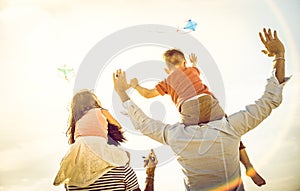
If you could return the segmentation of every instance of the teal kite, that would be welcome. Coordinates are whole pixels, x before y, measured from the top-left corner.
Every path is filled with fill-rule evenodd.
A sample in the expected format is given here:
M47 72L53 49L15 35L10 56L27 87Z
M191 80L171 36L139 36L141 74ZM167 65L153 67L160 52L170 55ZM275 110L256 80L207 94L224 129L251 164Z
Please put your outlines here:
M177 28L177 32L181 33L182 34L191 33L189 32L196 31L196 29L197 23L194 21L190 19L189 20L185 22L185 26L183 27L179 27Z
M185 25L184 29L195 31L196 29L197 23L195 22L190 19L187 21L186 27Z

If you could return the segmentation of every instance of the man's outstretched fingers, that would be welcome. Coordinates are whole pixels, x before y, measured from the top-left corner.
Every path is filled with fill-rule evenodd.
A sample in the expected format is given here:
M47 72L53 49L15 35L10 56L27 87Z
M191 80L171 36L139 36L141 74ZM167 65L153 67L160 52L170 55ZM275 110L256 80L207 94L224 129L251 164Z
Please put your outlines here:
M278 31L274 30L274 39L277 40L278 40L277 32Z
M119 77L121 73L121 69L118 69L116 72L116 77Z
M263 36L261 32L259 32L259 35L261 40L264 45L266 44L266 41Z
M267 43L270 39L270 38L265 28L263 30L265 36L266 42Z
M273 40L273 37L271 29L269 27L268 32L268 33L270 40Z
M116 75L117 74L113 73L113 81L115 84L116 80Z

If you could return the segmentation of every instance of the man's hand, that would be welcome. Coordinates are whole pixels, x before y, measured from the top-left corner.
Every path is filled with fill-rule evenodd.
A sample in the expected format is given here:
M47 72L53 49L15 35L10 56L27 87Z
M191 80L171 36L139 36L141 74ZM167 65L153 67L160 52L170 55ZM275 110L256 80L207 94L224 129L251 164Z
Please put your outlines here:
M274 35L272 35L271 29L268 29L268 33L264 27L263 31L264 33L264 37L262 33L259 33L260 38L263 44L265 45L266 49L266 50L261 51L271 57L275 56L273 68L276 69L275 75L281 85L282 82L284 82L285 72L285 60L284 56L285 50L284 46L280 40L278 38L277 33L278 32L274 31Z
M260 38L266 49L267 50L262 50L263 53L268 55L270 57L276 56L277 57L284 57L285 50L284 46L280 40L278 38L277 33L278 32L274 31L274 35L272 35L272 33L271 29L268 29L268 32L265 28L263 29L264 35L260 32L259 34Z
M120 69L119 69L114 73L113 74L114 87L117 92L121 91L125 91L130 88L130 85L127 83L126 78L126 73Z
M194 68L197 64L197 57L195 53L191 53L189 56L190 61L193 65Z
M133 88L135 88L139 83L137 78L134 78L130 80L130 86Z
M126 90L130 88L130 86L127 82L126 77L126 73L120 69L119 69L114 73L113 74L113 79L115 91L117 92L119 96L122 101L123 102L124 102L130 99L126 92Z

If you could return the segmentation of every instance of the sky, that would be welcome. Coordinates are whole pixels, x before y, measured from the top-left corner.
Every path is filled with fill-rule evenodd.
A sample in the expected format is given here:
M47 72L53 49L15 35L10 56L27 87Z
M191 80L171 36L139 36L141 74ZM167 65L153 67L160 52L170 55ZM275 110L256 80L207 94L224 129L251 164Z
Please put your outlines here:
M54 187L52 184L61 160L68 148L67 140L64 133L67 127L68 107L72 94L74 80L69 83L59 75L57 68L66 64L75 69L75 75L72 80L76 79L76 72L88 52L100 41L112 33L131 26L149 24L158 24L181 28L189 18L198 23L197 30L187 34L192 36L202 43L214 60L221 74L225 92L225 109L228 114L241 110L247 104L251 103L262 94L266 80L272 73L272 60L261 53L263 46L257 33L264 27L275 29L286 48L286 74L292 77L284 88L282 105L272 112L271 116L242 138L251 161L256 169L267 180L267 185L257 188L245 174L245 169L241 167L246 190L296 191L300 189L300 152L299 148L300 132L297 112L300 108L299 99L299 82L300 71L299 66L300 35L299 19L300 2L296 0L256 0L252 1L224 0L197 1L193 0L154 1L122 0L114 1L72 0L0 0L0 84L2 88L0 103L1 118L0 123L0 190L11 191L19 190L28 191L47 190L62 191L64 186ZM160 60L163 48L153 47L142 47L126 51L112 60L105 74L100 77L95 90L105 108L113 109L111 72L120 67L127 68L141 61ZM156 190L183 190L183 175L177 161L173 159L160 164L156 170L155 185ZM130 92L132 97L146 113L160 119L160 115L155 115L155 104L163 103L167 114L162 120L167 123L174 123L180 120L170 99L166 96L152 100L145 100L134 92ZM148 149L162 145L150 140L136 132L128 130L126 134L129 141L122 146L131 149ZM145 172L141 170L136 170L140 186L144 187ZM153 81L144 83L149 87L153 86ZM115 116L119 111L112 111Z

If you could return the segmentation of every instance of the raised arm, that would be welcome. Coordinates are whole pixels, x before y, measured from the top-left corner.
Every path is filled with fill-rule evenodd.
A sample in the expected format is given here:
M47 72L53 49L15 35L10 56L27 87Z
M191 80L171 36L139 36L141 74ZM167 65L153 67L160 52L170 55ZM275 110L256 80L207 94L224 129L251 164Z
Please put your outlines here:
M264 27L263 31L265 36L265 38L262 33L259 33L260 38L266 49L261 51L270 57L274 57L273 63L274 62L273 68L276 69L275 75L278 80L280 84L284 82L285 74L285 50L284 46L277 36L277 33L275 29L273 36L271 29L268 29L268 32Z
M147 116L134 102L130 100L130 98L126 92L128 88L128 86L126 78L126 74L120 70L118 70L113 74L114 86L115 89L120 98L121 99L131 121L136 129L140 131L145 135L151 138L152 139L164 144L165 140L164 136L167 125L158 120L155 120Z
M146 175L145 186L144 191L154 191L154 181L155 169L158 162L158 161L153 149L151 149L151 150L147 157L143 157L144 159L144 166L146 170ZM141 191L140 188L138 188L133 191Z
M151 149L151 151L148 156L148 157L145 158L144 162L144 166L146 169L146 175L145 186L144 191L153 191L154 189L154 181L155 169L158 162L158 161L153 149Z
M131 78L130 85L130 86L137 90L139 93L141 95L146 98L151 98L155 97L159 95L159 93L155 88L153 89L148 89L143 87L139 85L137 78L133 78L132 80Z
M247 105L245 110L241 111L229 116L227 119L231 125L236 131L240 136L259 125L264 119L270 115L271 111L280 105L282 101L282 90L286 80L285 78L284 51L284 46L278 38L275 30L273 37L271 30L269 28L268 32L264 28L264 37L262 33L259 33L262 42L265 46L267 50L262 51L269 56L275 57L274 62L273 68L276 69L275 77L273 76L269 78L263 96L256 101L255 100L255 104Z

